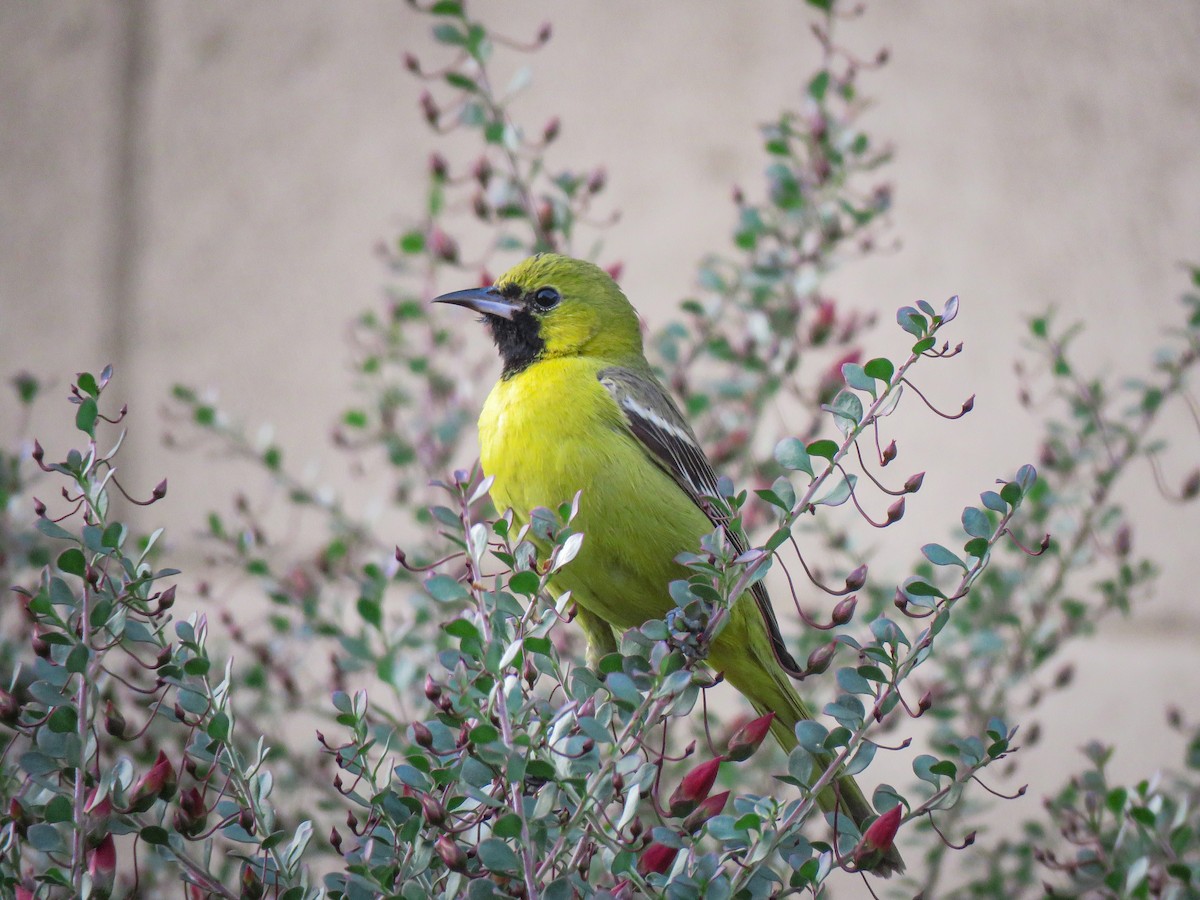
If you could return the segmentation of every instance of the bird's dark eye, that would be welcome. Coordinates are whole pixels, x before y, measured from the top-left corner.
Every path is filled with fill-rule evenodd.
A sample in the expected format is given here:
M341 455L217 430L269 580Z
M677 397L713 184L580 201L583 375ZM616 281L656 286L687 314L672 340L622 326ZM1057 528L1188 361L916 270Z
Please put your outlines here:
M561 296L557 290L551 287L542 287L533 294L533 303L541 310L547 310L558 304L561 300Z

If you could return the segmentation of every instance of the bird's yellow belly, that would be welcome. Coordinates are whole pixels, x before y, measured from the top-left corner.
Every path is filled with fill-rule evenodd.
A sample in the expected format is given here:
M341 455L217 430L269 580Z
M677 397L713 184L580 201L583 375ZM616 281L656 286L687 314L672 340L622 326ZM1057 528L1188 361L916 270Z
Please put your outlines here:
M572 361L538 364L535 379L532 371L498 384L489 397L480 420L481 461L485 474L495 477L491 492L498 509L513 508L520 521L527 521L530 510L542 506L554 509L581 490L580 512L572 526L585 535L580 553L554 580L556 590L571 590L577 603L622 630L664 615L673 605L668 590L669 581L686 576L687 570L673 560L680 553L697 547L700 536L713 528L707 518L650 458L624 426L621 414L593 373L574 371ZM561 402L565 391L571 402Z

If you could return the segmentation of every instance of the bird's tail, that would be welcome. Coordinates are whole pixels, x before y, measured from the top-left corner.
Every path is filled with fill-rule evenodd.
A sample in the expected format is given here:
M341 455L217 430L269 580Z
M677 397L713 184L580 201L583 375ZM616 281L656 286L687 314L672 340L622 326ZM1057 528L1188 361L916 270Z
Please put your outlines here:
M771 726L772 734L785 751L789 752L797 746L794 728L799 721L812 718L811 712L796 690L790 678L772 659L771 664L756 666L748 678L739 678L739 666L735 665L725 672L726 679L748 699L759 714L776 713ZM849 816L861 830L877 815L852 776L844 775L837 778L818 795L818 802L822 810ZM870 871L884 878L905 871L903 859L893 845ZM832 758L823 754L816 758L818 773L830 764Z

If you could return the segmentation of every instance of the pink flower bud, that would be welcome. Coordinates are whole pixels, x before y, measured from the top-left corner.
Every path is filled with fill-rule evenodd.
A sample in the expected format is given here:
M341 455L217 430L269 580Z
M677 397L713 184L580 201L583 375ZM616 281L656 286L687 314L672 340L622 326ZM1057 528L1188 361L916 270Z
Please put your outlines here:
M903 517L905 510L905 498L901 497L888 508L887 512L886 523L891 524L899 520Z
M904 486L906 493L915 493L922 487L925 472L920 472L909 477L909 479L905 482Z
M671 796L668 805L671 816L686 816L696 808L698 804L708 797L717 775L722 758L718 757L695 767L686 774Z
M898 452L895 440L892 440L884 449L881 458L885 466L896 458Z
M727 758L735 762L745 760L755 753L764 740L776 713L771 712L748 723L736 732L730 740L728 746Z
M116 854L115 845L111 834L106 834L95 848L87 852L88 873L91 877L95 894L101 896L107 896L111 893L115 883L116 865Z

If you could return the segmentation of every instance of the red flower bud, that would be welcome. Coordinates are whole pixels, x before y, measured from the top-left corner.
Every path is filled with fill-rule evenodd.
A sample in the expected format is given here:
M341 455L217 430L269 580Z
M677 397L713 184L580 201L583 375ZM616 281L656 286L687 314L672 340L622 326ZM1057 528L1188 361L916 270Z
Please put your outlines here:
M447 811L444 805L437 798L422 792L419 796L419 801L425 818L428 823L435 826L440 826L445 823L447 815Z
M678 853L678 849L657 842L651 844L644 849L640 855L638 865L638 871L644 875L652 873L662 874L669 870Z
M892 440L884 449L881 457L883 466L886 465L896 458L898 452L895 440Z
M834 625L843 625L851 621L853 618L857 602L857 595L851 595L838 602L835 606L831 618Z
M587 188L590 193L597 194L603 190L607 181L607 171L603 168L596 168L589 176L587 180Z
M553 117L547 123L543 132L543 139L545 143L551 143L558 135L561 128L561 120L557 117Z
M691 834L699 830L701 826L711 818L722 813L731 791L725 791L719 794L710 796L700 803L695 810L686 817L682 823L684 830Z
M329 838L330 843L334 850L341 854L341 851L343 840L339 832L336 827L332 827Z
M176 831L187 837L195 837L204 830L208 813L208 809L198 788L193 787L179 793L179 806L173 818L173 825Z
M111 700L106 700L104 712L104 723L107 733L111 736L118 738L122 738L126 728L126 722L122 714L116 708Z
M450 835L443 834L435 843L434 850L448 868L456 872L465 872L467 868L467 858L465 853Z
M919 472L909 477L904 484L905 491L908 493L915 493L922 487L925 472Z
M440 228L435 226L431 230L427 239L427 245L431 253L436 257L447 262L456 262L459 256L459 249L456 241Z
M429 701L434 702L441 696L442 690L440 686L434 680L431 675L427 675L424 684L424 693Z
M177 585L172 585L162 592L158 602L157 613L160 614L170 609L175 604Z
M886 523L891 524L899 520L903 517L905 510L905 498L901 497L888 508L887 512Z
M20 714L21 708L20 704L12 694L6 690L0 689L0 721L10 724L16 722Z
M158 798L170 800L175 792L177 781L175 770L164 752L160 750L155 762L148 772L137 782L128 797L128 810L135 812L143 812L150 808Z
M748 723L736 732L730 740L728 746L727 758L735 762L745 760L755 753L769 732L770 726L775 716L773 711Z
M827 670L837 649L837 642L831 642L814 649L807 659L805 675L820 674Z
M413 732L414 740L418 745L427 749L432 747L433 743L433 737L429 728L423 722L413 722L411 725Z
M548 20L540 26L537 35L537 40L539 44L544 44L552 37L552 25Z
M240 895L243 900L261 900L265 893L265 889L262 880L253 864L247 863L242 867L241 878L241 891Z
M671 816L686 816L695 809L700 802L707 798L715 781L722 758L718 757L695 767L686 774L671 796L668 805Z
M845 587L847 591L855 591L860 589L864 586L868 572L867 565L860 565L847 575L845 582Z
M891 849L903 815L903 807L898 804L881 815L867 828L853 854L853 860L860 869L870 870L882 860L883 855Z

